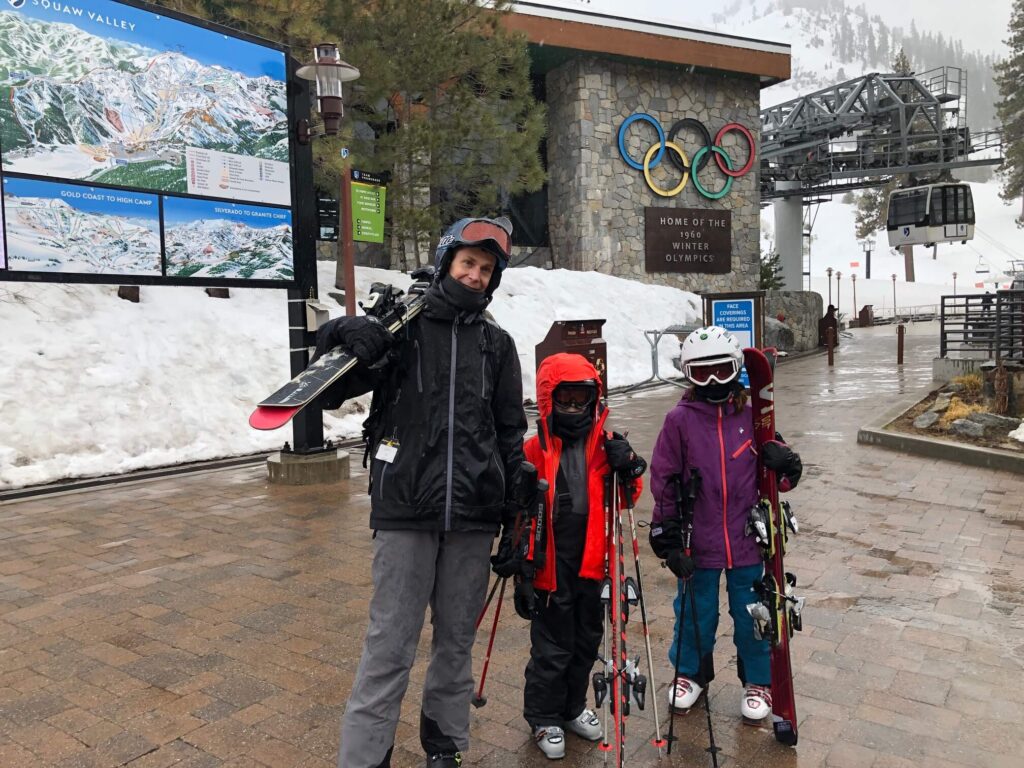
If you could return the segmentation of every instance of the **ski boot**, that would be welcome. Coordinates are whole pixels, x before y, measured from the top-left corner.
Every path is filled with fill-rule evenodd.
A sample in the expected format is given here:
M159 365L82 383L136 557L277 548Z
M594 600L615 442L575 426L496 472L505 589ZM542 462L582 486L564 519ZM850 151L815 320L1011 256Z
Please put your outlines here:
M688 677L680 675L669 688L668 702L671 708L678 713L685 714L696 703L703 691L702 687Z
M746 686L741 703L741 714L745 724L759 726L771 713L772 700L770 686L756 685L751 684Z
M439 753L428 756L426 762L426 768L460 768L462 761L462 756L458 751L453 753Z
M589 709L584 709L582 713L574 719L566 722L564 727L568 730L587 740L596 741L600 739L602 734L602 729L600 721L596 713Z
M564 732L562 728L557 726L536 726L533 732L535 741L540 749L548 759L562 759L565 755L565 745Z

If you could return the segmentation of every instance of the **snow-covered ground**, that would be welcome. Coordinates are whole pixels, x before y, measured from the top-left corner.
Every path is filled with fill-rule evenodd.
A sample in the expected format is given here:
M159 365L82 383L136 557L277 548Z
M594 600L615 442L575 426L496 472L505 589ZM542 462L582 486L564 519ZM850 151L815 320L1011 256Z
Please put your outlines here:
M117 299L113 286L0 284L0 479L0 488L30 485L71 477L118 473L140 468L276 449L292 437L290 427L269 433L252 430L246 422L254 404L289 379L286 301L284 291L232 289L230 301L210 299L201 288L143 287L139 305ZM646 285L592 272L521 268L506 274L491 310L500 324L512 333L519 350L526 396L534 397L534 349L556 319L607 318L602 333L608 345L610 383L613 387L644 380L651 374L650 348L642 331L699 320L699 297L673 288ZM346 406L344 415L326 417L328 435L335 438L360 434L367 397ZM358 268L358 294L364 298L371 282L386 281L406 288L410 279L399 273ZM668 338L660 345L662 371L670 371L675 347ZM334 264L320 263L320 286L333 284ZM336 316L344 311L327 298Z

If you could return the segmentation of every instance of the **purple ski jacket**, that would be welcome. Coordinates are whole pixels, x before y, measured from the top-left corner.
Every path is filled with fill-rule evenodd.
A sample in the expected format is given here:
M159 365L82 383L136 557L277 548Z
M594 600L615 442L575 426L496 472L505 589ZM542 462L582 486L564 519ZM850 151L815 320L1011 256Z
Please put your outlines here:
M738 414L733 403L718 405L684 398L668 413L655 445L650 466L650 487L655 503L652 522L676 516L674 475L681 474L684 484L690 479L690 468L697 468L703 480L695 501L692 542L692 555L699 568L731 568L749 566L762 562L761 554L751 536L746 535L745 530L749 510L759 500L756 481L757 455L754 442L753 413L748 403Z

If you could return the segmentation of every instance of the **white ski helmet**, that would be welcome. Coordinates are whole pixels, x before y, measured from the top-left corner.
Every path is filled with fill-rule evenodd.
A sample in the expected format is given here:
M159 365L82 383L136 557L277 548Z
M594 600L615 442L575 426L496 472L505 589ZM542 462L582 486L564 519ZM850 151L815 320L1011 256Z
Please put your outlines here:
M685 376L695 385L726 384L736 379L743 365L743 353L738 339L726 329L716 326L706 326L695 330L688 335L681 345L681 367Z

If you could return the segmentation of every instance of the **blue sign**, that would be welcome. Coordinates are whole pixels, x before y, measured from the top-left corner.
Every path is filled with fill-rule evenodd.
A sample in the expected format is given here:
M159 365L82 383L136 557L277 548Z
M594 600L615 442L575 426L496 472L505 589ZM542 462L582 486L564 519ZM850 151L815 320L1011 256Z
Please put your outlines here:
M754 330L754 321L755 303L753 298L747 299L713 300L711 308L711 324L727 329L735 335L743 348L755 347ZM744 367L740 374L740 380L744 387L749 387L749 378Z

